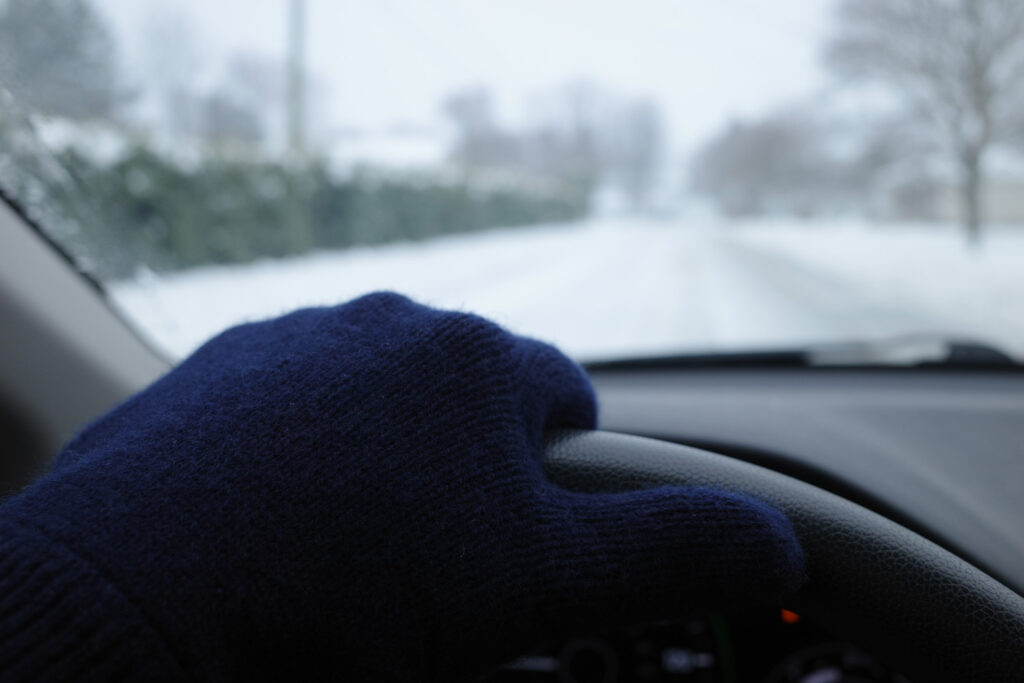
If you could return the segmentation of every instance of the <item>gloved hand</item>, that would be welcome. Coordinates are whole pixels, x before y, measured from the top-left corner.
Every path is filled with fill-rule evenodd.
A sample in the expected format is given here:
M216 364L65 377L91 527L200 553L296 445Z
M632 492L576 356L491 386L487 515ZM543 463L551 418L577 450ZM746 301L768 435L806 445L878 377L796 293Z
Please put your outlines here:
M397 295L375 294L339 307L303 310L272 321L239 326L218 336L160 380L87 428L62 451L51 473L0 507L0 671L12 679L78 680L89 678L268 680L332 677L347 680L467 679L567 629L672 616L691 610L776 600L802 580L802 554L789 522L773 508L741 496L698 489L663 488L615 495L574 495L546 482L539 461L544 429L595 427L595 396L582 370L550 346L515 336L476 316L427 309Z

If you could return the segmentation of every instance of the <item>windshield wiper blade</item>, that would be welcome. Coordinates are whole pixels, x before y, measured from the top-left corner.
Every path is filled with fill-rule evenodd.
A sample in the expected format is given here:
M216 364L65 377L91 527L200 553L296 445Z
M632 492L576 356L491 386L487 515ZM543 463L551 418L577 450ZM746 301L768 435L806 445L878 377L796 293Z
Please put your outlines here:
M831 343L789 349L695 353L593 361L584 364L587 369L593 371L688 369L711 368L933 368L964 369L1024 369L1023 365L1006 352L993 345L980 341L934 335L919 335L915 334L886 338L878 340Z
M625 370L658 370L684 368L703 368L778 367L782 368L805 367L809 365L807 352L803 350L766 350L746 352L716 352L634 357L584 362L584 367L588 370L606 371Z
M991 367L1000 368L1021 366L1012 356L992 344L972 339L930 334L909 334L874 340L820 345L807 350L809 364L815 366L875 366L898 367L936 367L959 368Z

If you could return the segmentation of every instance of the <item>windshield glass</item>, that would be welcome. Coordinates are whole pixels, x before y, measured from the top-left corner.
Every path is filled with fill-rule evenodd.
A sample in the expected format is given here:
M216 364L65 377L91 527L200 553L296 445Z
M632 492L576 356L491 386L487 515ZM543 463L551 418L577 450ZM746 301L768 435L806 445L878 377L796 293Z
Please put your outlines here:
M157 347L178 358L228 325L389 288L434 305L474 310L521 332L554 342L582 360L801 347L828 342L874 341L910 334L973 340L1024 358L1024 4L1016 0L650 0L468 1L184 0L172 4L129 0L0 0L0 190L101 282L114 305Z

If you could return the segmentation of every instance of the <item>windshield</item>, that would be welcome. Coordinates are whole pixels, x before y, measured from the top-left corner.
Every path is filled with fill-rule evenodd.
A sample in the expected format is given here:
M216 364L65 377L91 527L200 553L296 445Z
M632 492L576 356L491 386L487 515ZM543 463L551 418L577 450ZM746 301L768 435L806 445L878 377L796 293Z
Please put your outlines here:
M807 0L467 1L183 0L174 4L128 0L0 0L0 190L102 284L111 301L155 346L179 358L229 324L276 315L299 306L336 303L372 290L393 289L429 304L478 311L519 332L550 340L581 360L786 348L917 335L971 339L1024 359L1024 5L1017 0Z

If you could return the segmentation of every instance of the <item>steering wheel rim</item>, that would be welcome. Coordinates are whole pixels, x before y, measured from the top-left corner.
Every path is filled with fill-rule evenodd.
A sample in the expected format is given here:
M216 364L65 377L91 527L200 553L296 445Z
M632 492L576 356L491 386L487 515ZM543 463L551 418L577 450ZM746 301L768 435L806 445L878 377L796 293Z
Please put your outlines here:
M789 516L806 551L809 581L789 603L794 609L880 655L914 681L1020 681L1024 675L1024 597L938 545L880 515L818 487L771 470L700 449L639 437L608 432L561 431L550 434L545 447L545 469L553 483L580 492L604 492L664 485L710 486L744 493L773 504Z

